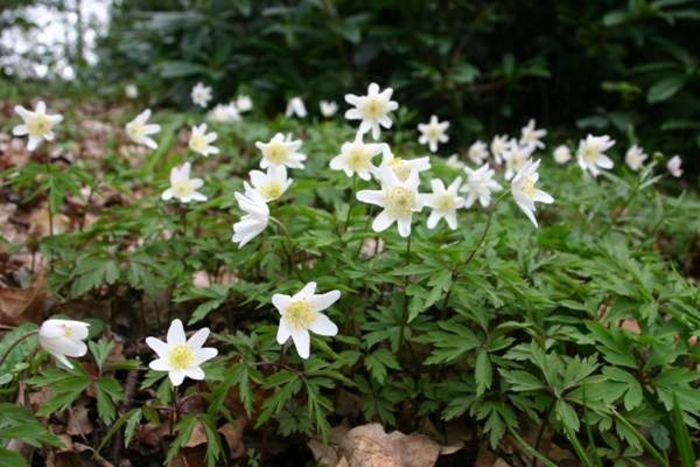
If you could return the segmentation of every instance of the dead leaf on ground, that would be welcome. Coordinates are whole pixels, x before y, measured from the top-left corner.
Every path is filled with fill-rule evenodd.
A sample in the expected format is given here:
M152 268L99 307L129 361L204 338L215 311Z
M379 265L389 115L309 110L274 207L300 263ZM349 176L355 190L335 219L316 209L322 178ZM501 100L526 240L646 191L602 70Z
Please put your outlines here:
M219 428L218 432L222 434L229 448L231 459L237 459L243 457L245 454L245 445L243 441L243 434L246 423L245 419L238 419L235 425L229 423Z
M341 451L351 467L429 467L434 466L442 447L434 441L420 434L414 434L406 435L397 431L386 434L382 426L378 424L370 424L354 428L346 434L341 444Z
M39 274L34 279L30 288L25 289L10 287L0 287L0 324L8 326L16 326L25 322L33 322L39 324L43 318L45 292L43 275Z

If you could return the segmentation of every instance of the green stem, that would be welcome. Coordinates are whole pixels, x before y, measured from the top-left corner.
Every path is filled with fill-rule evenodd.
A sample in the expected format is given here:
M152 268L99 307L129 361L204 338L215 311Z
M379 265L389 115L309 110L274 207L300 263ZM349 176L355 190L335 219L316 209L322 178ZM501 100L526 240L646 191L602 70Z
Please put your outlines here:
M2 357L0 357L0 369L8 357L17 346L23 341L35 335L40 331L36 330L33 330L24 335L19 338L14 342L10 346Z
M52 203L51 201L52 197L52 191L51 186L53 186L53 170L49 154L47 152L47 157L45 165L47 172L47 179L51 181L49 186L48 199L49 230L49 236L53 238L54 232L54 227Z
M464 267L472 260L484 241L487 234L490 228L493 216L496 210L497 205L505 198L508 192L506 191L498 198L489 211L488 217L480 238L477 243L475 247L467 258L461 266Z
M408 307L409 299L407 294L407 290L409 283L409 275L406 273L404 283L404 295L402 315L400 328L399 341L398 349L400 350L403 345L404 341L404 334L408 319ZM407 236L406 251L406 262L405 266L408 267L410 264L411 240L411 235Z
M352 204L351 202L355 193L356 193L357 177L353 177L352 182L352 184L350 200L348 200L348 210L344 225L343 232L343 233L347 232L351 218Z

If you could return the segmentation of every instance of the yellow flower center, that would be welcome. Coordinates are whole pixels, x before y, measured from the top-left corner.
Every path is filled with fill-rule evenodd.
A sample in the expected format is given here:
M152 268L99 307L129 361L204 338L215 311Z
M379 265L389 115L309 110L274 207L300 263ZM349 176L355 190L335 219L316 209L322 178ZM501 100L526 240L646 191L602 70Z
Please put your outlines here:
M369 164L370 158L368 152L361 148L354 148L349 151L347 158L347 163L350 168L355 172L365 170Z
M69 326L65 325L62 326L63 330L63 336L67 338L71 338L72 334L73 336L73 331Z
M173 195L178 198L182 198L187 196L191 194L191 187L189 181L177 181L172 186Z
M42 136L47 133L51 131L51 123L49 119L44 115L38 115L31 118L27 121L27 126L29 133L33 136Z
M292 301L285 313L285 318L289 327L298 330L308 329L313 324L316 319L316 317L309 302L303 299Z
M598 156L598 152L597 148L591 145L589 145L584 148L583 153L583 157L585 161L589 164L595 164L597 160Z
M386 113L384 103L380 100L376 98L368 98L363 107L363 113L366 119L372 120L376 120L383 116Z
M272 163L278 165L282 165L287 160L289 155L289 151L287 147L280 143L275 142L268 145L265 152L265 157Z
M284 192L284 188L283 184L276 180L270 180L263 184L259 189L259 193L267 200L273 200L279 198Z
M426 131L426 136L428 140L438 140L442 134L442 132L440 128L436 126L430 126Z
M206 140L203 135L197 134L191 136L189 143L190 148L195 151L202 153L206 151L208 144Z
M411 170L410 166L402 161L402 159L398 157L395 157L388 162L389 166L400 181L406 181L410 174Z
M145 136L145 125L136 122L132 122L128 124L127 131L130 133L132 137L137 138L144 136Z
M173 347L170 351L168 361L171 367L176 370L183 370L192 367L195 362L195 355L191 348L184 344L180 344Z
M442 212L449 212L455 209L455 204L454 197L448 194L444 194L439 196L436 200L435 205L435 210Z
M531 177L527 177L524 182L521 190L528 198L532 200L535 197L536 193L535 183Z
M411 212L417 207L417 202L415 194L406 188L400 187L391 188L386 195L385 202L385 208L389 214L396 218L406 217L411 215Z

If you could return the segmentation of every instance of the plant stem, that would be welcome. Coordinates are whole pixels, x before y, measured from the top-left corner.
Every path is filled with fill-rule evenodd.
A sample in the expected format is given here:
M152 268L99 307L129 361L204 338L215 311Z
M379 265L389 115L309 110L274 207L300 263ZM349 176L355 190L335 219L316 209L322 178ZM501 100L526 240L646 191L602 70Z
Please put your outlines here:
M47 180L50 181L48 193L48 205L49 227L49 237L53 237L54 233L53 211L51 202L52 196L51 192L52 192L51 186L53 185L53 170L49 154L47 152L47 158L45 162L45 166L47 171Z
M403 346L405 329L408 319L408 307L409 299L407 293L407 288L409 284L409 277L406 273L404 283L404 295L402 315L400 329L398 351ZM410 264L411 240L411 235L407 236L406 251L406 261L405 265L407 268Z
M23 341L35 335L40 331L37 330L33 330L22 336L12 343L5 353L0 359L0 366L1 368L8 357L17 346Z
M508 192L506 192L500 196L492 206L489 212L486 223L482 232L482 234L475 247L467 258L461 266L464 267L472 260L484 241L487 234L490 228L493 216L496 210L497 205L504 199Z
M348 201L348 210L345 221L343 231L343 233L347 232L349 226L351 215L352 208L352 204L351 202L353 198L353 195L356 193L357 177L353 177L352 182L351 195L349 200Z

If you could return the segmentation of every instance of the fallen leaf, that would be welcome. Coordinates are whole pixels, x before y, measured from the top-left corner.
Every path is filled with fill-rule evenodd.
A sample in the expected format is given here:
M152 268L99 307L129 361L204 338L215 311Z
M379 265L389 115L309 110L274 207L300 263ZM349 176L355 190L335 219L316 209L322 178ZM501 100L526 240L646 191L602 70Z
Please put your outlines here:
M434 465L440 453L440 445L426 437L418 434L406 435L397 431L387 435L380 424L370 424L354 428L347 433L341 443L342 452L351 467L430 467Z
M8 326L16 326L25 322L33 322L37 324L41 323L43 317L45 293L43 275L39 274L34 279L30 288L26 289L10 287L0 287L0 324Z
M246 423L245 419L238 419L235 425L229 423L219 428L218 432L222 434L229 448L231 459L235 459L242 458L245 454L245 445L243 441L243 433Z

